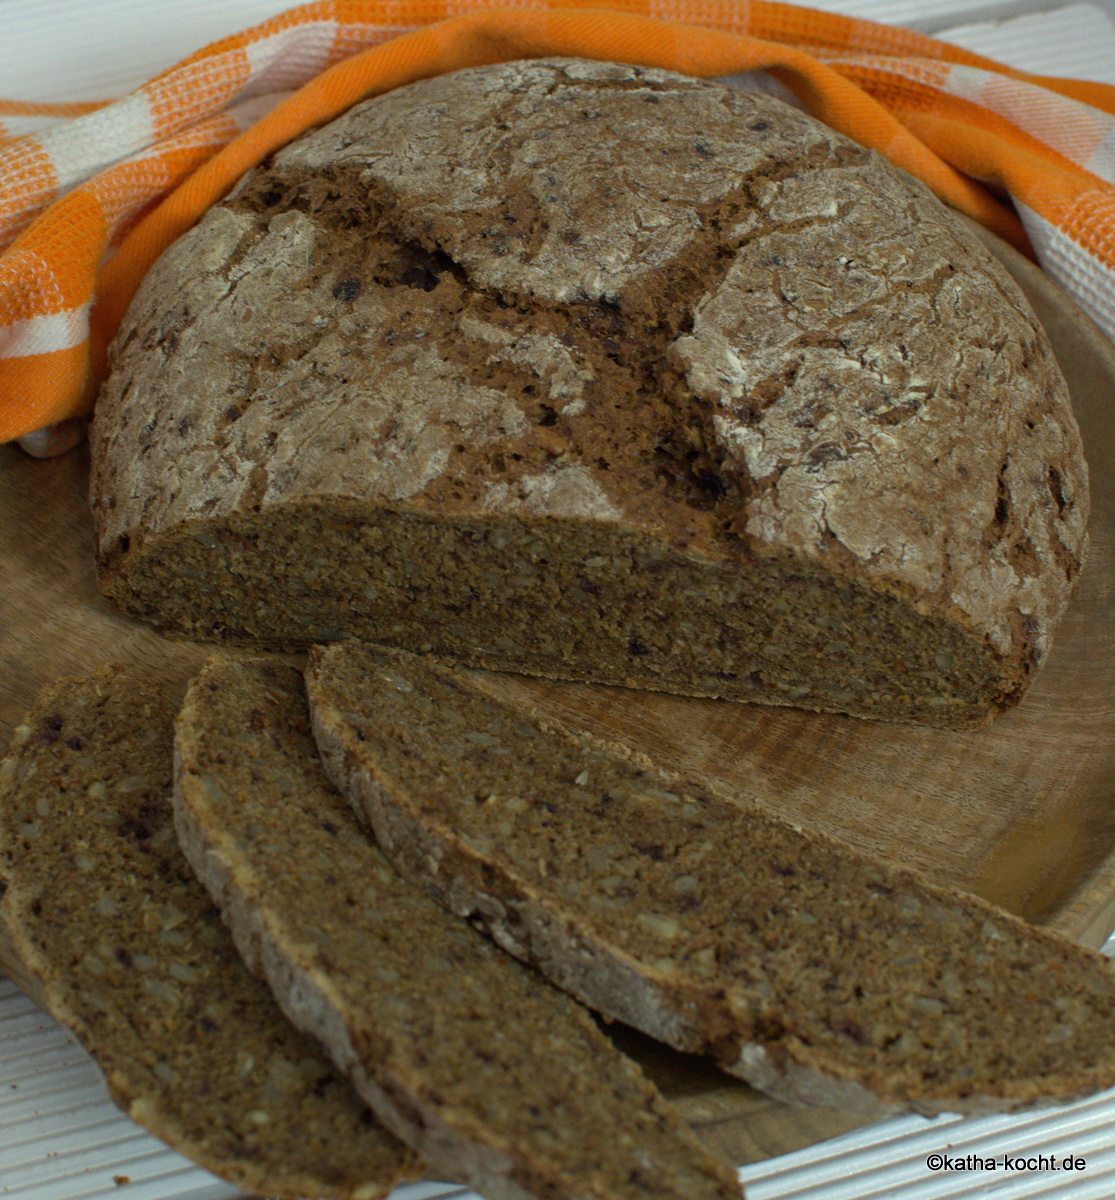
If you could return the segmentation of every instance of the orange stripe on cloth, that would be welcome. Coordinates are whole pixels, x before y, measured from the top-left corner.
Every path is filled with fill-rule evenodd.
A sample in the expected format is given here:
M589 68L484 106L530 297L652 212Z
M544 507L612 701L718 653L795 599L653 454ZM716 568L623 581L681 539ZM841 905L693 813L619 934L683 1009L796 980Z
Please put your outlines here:
M83 249L104 245L108 233L101 207L92 195L74 192L58 203L64 214L63 222L51 221L35 236L23 235L0 260L0 409L0 442L87 411L92 405L97 382L90 373L88 336L77 345L65 345L53 352L4 354L4 341L24 343L23 329L36 318L80 310L87 305L95 287L96 259Z
M1035 96L1035 89L1026 82L989 75L974 100L977 105L1004 118L1020 129L1024 120L1026 134L1068 159L1077 166L1084 166L1115 132L1115 117L1094 108L1071 101L1055 93L1041 92Z
M36 117L71 118L97 111L111 103L110 100L79 102L34 102L0 99L0 117Z
M207 113L228 103L236 97L249 78L249 66L243 50L230 50L218 55L209 55L197 61L190 72L179 70L161 75L141 88L147 98L155 137L172 136L195 113Z
M92 366L88 328L80 345L63 347L52 353L10 353L11 328L34 314L51 315L89 306L96 292L98 269L106 247L132 226L150 204L208 160L238 133L235 123L221 114L161 145L157 153L125 161L54 203L0 258L0 443L91 409L100 378Z
M90 374L88 344L83 345L48 353L0 359L0 393L6 400L0 411L0 442L8 441L91 410L98 383ZM12 409L18 409L18 417L13 419Z
M33 135L10 139L0 150L0 169L4 174L4 186L0 196L0 249L2 249L54 199L57 191L57 175L51 159Z
M952 155L970 176L1001 184L1013 197L1087 246L1093 258L1115 272L1115 224L1107 220L1086 228L1081 221L1079 203L1082 197L1111 196L1111 190L1096 176L1013 126L1003 133L1004 119L979 109L972 115L973 104L956 98L939 110L907 113L906 123L928 145L941 144L950 146ZM998 151L1005 136L1012 138L1012 154L1005 161Z
M467 66L555 54L639 63L706 77L768 68L819 118L923 179L941 196L1022 249L1029 249L1026 233L1009 204L1002 202L1003 188L1022 187L1038 215L1050 222L1080 210L1079 189L1094 190L1095 180L1009 121L966 99L947 96L951 67L976 70L1048 91L1107 113L1115 113L1115 88L1027 75L914 32L767 0L615 0L605 8L587 0L527 0L514 7L490 9L480 0L323 0L296 8L198 51L137 90L150 106L157 141L125 162L92 174L28 225L0 258L0 440L34 429L48 410L52 420L86 411L106 364L106 348L142 278L161 251L200 218L246 170L308 128L335 117L359 100L426 77ZM301 80L324 64L326 69L236 138L219 109ZM89 341L80 347L59 344L57 361L27 350L61 326L34 322L37 314L82 312L93 297ZM66 222L70 203L99 212L99 229L82 232ZM30 262L38 262L58 296L26 288ZM1034 184L1043 169L1059 173L1057 187L1043 191ZM105 262L106 251L145 210L143 217ZM82 178L81 164L66 159L68 178ZM137 105L125 102L118 113L122 122ZM32 162L29 179L42 173ZM1092 252L1087 230L1081 244Z
M3 352L3 335L13 322L40 315L48 315L80 308L90 301L96 279L97 259L88 251L104 246L109 232L102 207L95 196L84 190L67 195L15 242L0 259L0 356Z

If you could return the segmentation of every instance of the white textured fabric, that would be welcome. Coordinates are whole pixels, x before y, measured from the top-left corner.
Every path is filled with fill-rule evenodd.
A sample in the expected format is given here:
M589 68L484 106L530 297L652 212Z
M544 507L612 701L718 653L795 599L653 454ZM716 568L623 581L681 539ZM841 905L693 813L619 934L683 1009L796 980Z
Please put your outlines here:
M323 21L313 25L279 31L266 40L250 45L246 52L252 75L252 82L245 90L244 95L263 95L280 90L288 91L298 86L308 78L321 72L328 63L328 54L337 33L337 24L332 21Z
M60 192L87 177L89 170L85 164L91 160L97 163L96 170L100 170L149 145L154 135L150 111L146 97L137 93L123 99L109 112L105 110L90 113L75 120L58 122L40 136L40 141L50 158L58 178L57 187ZM75 172L72 165L76 162L82 163L82 169Z
M32 355L56 348L67 348L79 345L88 336L88 305L79 309L55 314L43 315L18 322L0 331L0 342L3 354L10 357Z
M1051 275L1073 279L1075 300L1083 310L1108 332L1115 331L1115 298L1111 291L1109 273L1080 246L1063 232L1023 205L1017 205L1018 212L1034 245L1041 247L1041 253Z

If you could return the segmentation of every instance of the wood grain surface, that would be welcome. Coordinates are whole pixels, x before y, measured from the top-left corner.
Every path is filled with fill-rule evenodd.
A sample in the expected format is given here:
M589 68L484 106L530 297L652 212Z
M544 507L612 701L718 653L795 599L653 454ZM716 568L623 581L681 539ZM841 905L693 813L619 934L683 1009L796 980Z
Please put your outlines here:
M1049 925L1088 945L1099 946L1115 926L1115 348L1031 263L988 239L1031 298L1055 345L1083 432L1092 485L1091 553L1048 663L1021 705L984 731L959 733L597 687L488 675L483 678L492 693L524 695L545 710L607 736L621 738L672 767L705 779L885 857L918 867L935 881L973 891L1036 923ZM141 665L153 675L179 681L195 669L210 648L167 639L117 614L96 591L91 554L91 524L86 496L88 463L84 446L53 460L37 461L10 445L0 447L0 744L4 745L41 686L62 675L79 674L108 659ZM760 1095L702 1062L666 1050L627 1030L614 1031L711 1145L738 1163L758 1161L849 1130L861 1121L841 1112L787 1106ZM18 963L6 967L18 982Z

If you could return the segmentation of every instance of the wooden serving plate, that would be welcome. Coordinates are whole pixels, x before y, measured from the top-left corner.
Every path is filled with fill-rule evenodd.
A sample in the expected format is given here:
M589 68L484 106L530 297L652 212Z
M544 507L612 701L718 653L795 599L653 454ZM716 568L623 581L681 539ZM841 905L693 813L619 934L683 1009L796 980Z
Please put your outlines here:
M1023 917L1098 948L1115 926L1115 348L1039 270L988 235L989 244L1023 286L1048 332L1070 387L1092 474L1091 555L1048 662L1021 705L984 731L956 733L727 703L495 675L483 676L491 693L524 695L540 707L601 734L626 741L675 769L706 778L863 849L920 868L931 880L975 892ZM10 445L0 447L0 742L3 747L42 685L61 675L82 673L108 658L144 666L151 674L184 680L210 648L169 640L117 614L96 591L91 555L91 522L86 499L88 464L84 447L52 460L36 461ZM640 1060L708 1142L739 1164L783 1153L850 1129L859 1119L841 1113L790 1107L761 1096L701 1062L667 1051L623 1029L615 1037ZM5 966L18 981L18 963Z

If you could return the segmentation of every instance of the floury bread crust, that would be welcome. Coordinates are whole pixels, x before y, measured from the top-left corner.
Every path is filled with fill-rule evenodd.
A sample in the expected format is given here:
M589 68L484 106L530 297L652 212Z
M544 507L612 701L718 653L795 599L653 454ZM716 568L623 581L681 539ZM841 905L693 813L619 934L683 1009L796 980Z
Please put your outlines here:
M179 849L172 820L173 722L182 694L133 673L111 668L49 686L17 730L11 753L0 768L0 936L17 959L23 987L76 1036L100 1066L112 1098L136 1121L193 1161L257 1196L330 1200L370 1200L423 1173L419 1160L381 1126L320 1048L285 1019L267 988L241 963L220 915Z
M606 1040L584 1009L398 875L358 824L347 802L327 781L316 752L301 674L287 664L213 660L192 684L178 720L174 819L187 856L218 902L246 960L266 978L293 1021L319 1038L387 1126L419 1151L437 1177L466 1184L493 1200L742 1200L735 1172L709 1154L635 1064Z
M254 172L154 266L121 327L93 428L93 498L101 586L120 608L190 637L290 646L356 636L486 667L952 726L978 725L1017 701L1046 652L1084 556L1088 485L1077 429L1047 340L1012 280L924 188L862 148L779 102L666 72L553 59L467 70L399 89L357 107Z
M894 1110L988 1112L1064 1100L1115 1085L1115 972L1103 957L1035 928L973 897L931 886L913 872L883 865L762 811L659 772L642 756L543 721L525 709L489 700L460 671L404 655L347 642L312 654L306 682L317 740L328 774L345 790L397 868L590 1006L683 1050L712 1054L724 1069L781 1098L836 1105L872 1116Z

